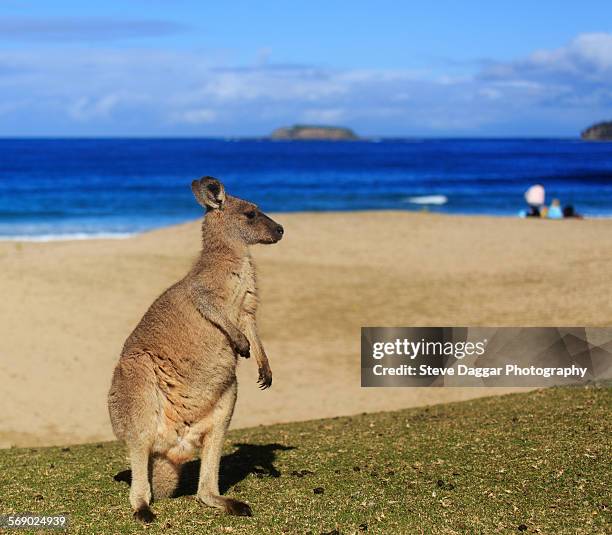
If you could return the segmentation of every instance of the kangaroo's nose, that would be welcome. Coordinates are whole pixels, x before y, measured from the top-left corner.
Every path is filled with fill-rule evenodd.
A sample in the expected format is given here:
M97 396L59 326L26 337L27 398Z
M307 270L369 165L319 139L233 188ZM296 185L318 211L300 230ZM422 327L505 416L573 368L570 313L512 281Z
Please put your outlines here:
M280 225L279 224L276 228L276 231L279 236L283 236L284 232L284 228Z

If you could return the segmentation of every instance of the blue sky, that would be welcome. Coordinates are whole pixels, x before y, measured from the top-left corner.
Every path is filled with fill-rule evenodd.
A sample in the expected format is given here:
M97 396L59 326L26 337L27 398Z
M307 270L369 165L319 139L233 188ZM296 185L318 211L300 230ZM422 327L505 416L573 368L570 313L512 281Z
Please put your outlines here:
M0 3L0 136L201 136L263 135L278 126L300 122L348 125L364 135L425 136L574 136L590 122L612 117L612 3L597 0L586 3L550 1L447 2L334 1L284 2L210 2L182 0L108 0L104 3L58 0L47 2L4 0Z

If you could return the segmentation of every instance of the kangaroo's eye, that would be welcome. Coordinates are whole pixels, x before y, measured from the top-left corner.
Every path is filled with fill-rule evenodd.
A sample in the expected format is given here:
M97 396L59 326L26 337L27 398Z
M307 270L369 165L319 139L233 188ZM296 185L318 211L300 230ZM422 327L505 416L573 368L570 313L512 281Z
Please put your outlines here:
M256 211L253 210L245 212L245 217L246 215L247 219L254 219L256 216Z

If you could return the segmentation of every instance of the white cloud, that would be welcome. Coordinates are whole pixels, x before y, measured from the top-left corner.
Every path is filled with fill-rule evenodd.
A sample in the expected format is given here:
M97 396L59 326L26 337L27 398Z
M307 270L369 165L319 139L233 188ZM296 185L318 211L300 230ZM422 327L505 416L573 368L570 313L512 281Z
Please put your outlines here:
M264 134L275 127L299 121L344 124L366 134L445 134L512 133L511 128L521 129L518 134L576 132L593 119L603 118L612 101L612 34L581 34L562 48L537 51L511 62L487 62L470 74L456 75L397 69L334 69L306 65L270 63L270 51L263 49L253 66L229 67L211 51L164 51L140 49L80 49L60 50L56 48L0 52L0 99L3 103L1 135L49 133L49 129L61 128L57 133L187 134L198 133L209 135Z
M326 109L306 109L302 114L302 120L306 122L321 123L334 123L343 120L346 116L346 111L341 108L328 108Z
M108 117L110 113L120 101L120 96L116 94L112 94L97 98L81 97L69 107L69 112L71 116L78 120L87 120L100 117Z
M538 50L524 58L509 62L493 62L486 66L476 78L476 83L482 84L482 91L495 91L499 103L513 102L525 110L531 110L535 114L554 109L558 111L560 122L565 117L571 118L576 132L593 120L607 118L612 101L612 92L609 88L612 83L612 34L604 33L580 34L563 47L549 50Z
M525 58L511 62L501 63L493 63L483 71L483 78L498 79L543 80L566 80L572 83L579 83L585 80L589 80L597 82L609 81L612 77L612 34L604 33L580 34L565 46L551 50L537 50Z
M185 110L172 114L171 119L173 122L190 124L195 125L212 123L218 118L218 112L211 109L202 108L198 109L193 109Z

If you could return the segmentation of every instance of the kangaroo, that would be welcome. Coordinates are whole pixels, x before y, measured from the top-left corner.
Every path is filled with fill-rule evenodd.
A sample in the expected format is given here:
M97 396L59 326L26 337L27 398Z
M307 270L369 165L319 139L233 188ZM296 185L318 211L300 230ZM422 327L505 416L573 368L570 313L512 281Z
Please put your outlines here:
M250 245L277 243L283 236L283 227L261 212L255 204L227 195L221 181L208 176L192 182L192 191L197 201L206 211L202 224L202 251L189 273L157 298L126 341L114 373L108 399L109 414L115 436L126 444L131 465L132 479L129 499L136 519L149 523L156 518L150 508L150 500L171 494L179 478L181 465L200 451L201 464L196 498L206 505L222 509L229 514L252 516L249 504L220 495L218 482L220 461L225 435L233 413L237 395L236 369L238 357L249 358L252 351L259 369L258 383L262 389L270 388L272 375L268 359L258 336L256 325L257 296L254 265L249 250Z

